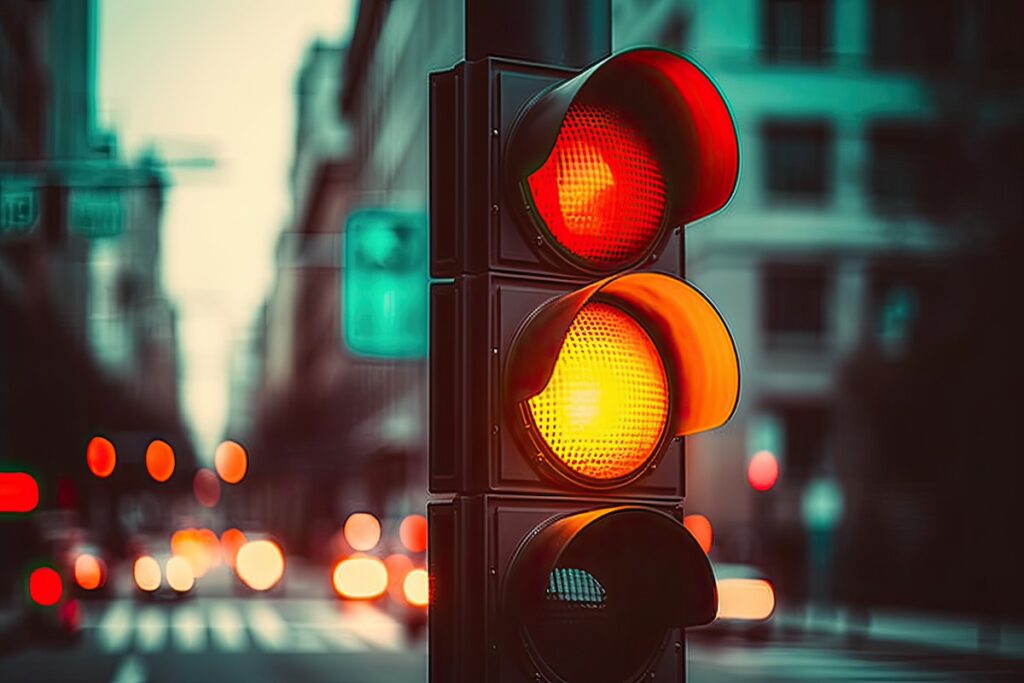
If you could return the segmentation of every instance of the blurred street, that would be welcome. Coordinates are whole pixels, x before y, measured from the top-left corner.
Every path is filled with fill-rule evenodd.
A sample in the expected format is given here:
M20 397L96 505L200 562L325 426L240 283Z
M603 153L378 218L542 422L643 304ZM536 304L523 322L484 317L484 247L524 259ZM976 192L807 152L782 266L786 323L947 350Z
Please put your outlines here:
M204 579L202 594L172 600L138 599L128 592L130 580L118 582L126 590L115 598L83 601L83 625L74 643L41 645L18 640L18 634L7 630L5 643L18 645L19 652L0 653L0 681L111 681L118 683L191 680L196 681L422 681L426 675L426 641L423 629L410 631L382 606L360 603L344 603L327 595L321 572L300 565L289 568L289 578L276 597L248 597L232 587L228 569L214 569Z

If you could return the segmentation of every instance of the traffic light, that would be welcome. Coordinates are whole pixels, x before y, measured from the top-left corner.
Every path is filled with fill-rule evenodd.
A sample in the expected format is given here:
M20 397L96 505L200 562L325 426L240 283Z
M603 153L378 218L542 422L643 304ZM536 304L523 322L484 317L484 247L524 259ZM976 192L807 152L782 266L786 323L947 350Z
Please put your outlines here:
M431 276L431 417L429 535L431 677L438 681L588 681L683 680L685 669L684 628L711 622L718 608L714 577L706 555L681 522L684 481L682 437L721 426L731 417L739 396L739 369L735 346L723 318L700 291L680 277L683 265L683 226L720 210L733 194L739 169L735 126L723 97L704 70L688 59L664 50L640 49L614 55L581 72L493 57L465 62L431 77Z

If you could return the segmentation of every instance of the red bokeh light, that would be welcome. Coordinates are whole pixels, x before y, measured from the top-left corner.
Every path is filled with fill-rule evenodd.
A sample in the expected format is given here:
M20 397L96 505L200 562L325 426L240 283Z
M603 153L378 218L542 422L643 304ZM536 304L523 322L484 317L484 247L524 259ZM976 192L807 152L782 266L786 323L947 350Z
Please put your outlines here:
M32 572L29 581L29 591L31 599L36 603L43 606L52 606L59 601L63 593L63 585L60 575L53 569L49 567L40 567Z
M196 473L193 480L193 492L196 499L201 505L210 508L214 507L219 501L221 496L220 484L216 474L212 470L205 468L200 468Z
M414 514L406 517L401 521L399 532L400 539L405 548L412 552L424 552L427 548L428 536L426 519L423 515Z
M762 450L754 454L749 463L747 473L748 481L751 487L758 491L766 491L771 489L777 482L779 475L779 466L776 457L770 451Z
M0 513L20 513L32 511L37 507L39 500L39 489L36 480L29 474L22 472L1 472L0 477Z

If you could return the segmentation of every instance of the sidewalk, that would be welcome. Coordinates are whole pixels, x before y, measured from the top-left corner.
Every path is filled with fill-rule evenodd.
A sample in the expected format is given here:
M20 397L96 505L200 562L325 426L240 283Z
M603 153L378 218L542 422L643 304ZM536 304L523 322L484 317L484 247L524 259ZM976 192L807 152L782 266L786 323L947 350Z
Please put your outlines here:
M854 611L843 607L828 609L810 607L804 610L779 611L773 616L774 628L779 629L810 632L881 642L898 643L969 654L978 654L1024 660L1024 623L1005 623L921 612L879 609L861 611L855 615Z

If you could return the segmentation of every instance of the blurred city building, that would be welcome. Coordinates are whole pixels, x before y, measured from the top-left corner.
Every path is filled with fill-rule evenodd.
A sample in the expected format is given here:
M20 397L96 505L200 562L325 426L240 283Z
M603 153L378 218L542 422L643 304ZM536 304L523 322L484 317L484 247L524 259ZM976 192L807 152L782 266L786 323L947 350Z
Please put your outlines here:
M13 1L0 5L0 330L0 460L10 466L29 467L41 477L41 507L75 508L87 516L100 536L114 532L118 493L148 479L143 460L148 439L161 438L175 444L180 470L191 471L194 458L179 407L176 312L163 290L160 261L160 230L167 180L160 158L153 152L131 162L119 157L116 133L98 128L95 115L96 5L88 0ZM96 434L106 435L117 444L119 465L130 472L101 492L86 467L86 443Z
M892 357L904 352L926 298L936 298L951 255L975 237L980 215L963 210L980 204L964 181L968 150L989 132L978 120L1020 119L1019 98L1009 96L1019 79L1024 50L1006 37L1006 24L1020 18L1020 4L870 0L746 0L735 1L613 0L614 49L654 44L691 55L714 76L731 102L741 141L741 178L736 196L721 216L687 230L687 275L709 294L729 321L741 355L743 396L737 415L725 430L690 440L688 451L688 510L707 514L715 525L719 559L766 564L786 597L825 602L836 599L833 575L847 586L843 598L921 600L918 590L924 546L944 544L924 528L941 528L941 516L927 514L924 498L938 500L939 491L920 484L934 475L930 467L912 475L918 485L883 476L871 463L881 452L847 385L850 360L866 353ZM755 452L770 450L781 465L778 482L769 493L756 490L747 483L747 467ZM885 563L865 565L866 555L891 557Z

